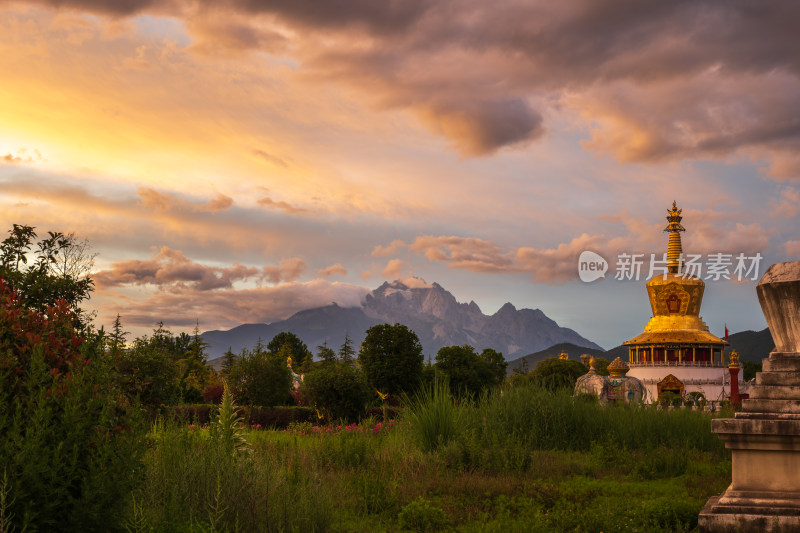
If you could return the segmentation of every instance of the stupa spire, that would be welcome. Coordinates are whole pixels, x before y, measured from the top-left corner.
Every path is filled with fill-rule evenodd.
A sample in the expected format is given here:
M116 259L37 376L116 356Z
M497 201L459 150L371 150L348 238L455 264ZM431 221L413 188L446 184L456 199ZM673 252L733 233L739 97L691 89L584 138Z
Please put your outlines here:
M668 214L666 218L669 223L664 231L669 233L667 253L667 264L668 272L677 274L680 273L682 258L682 247L680 235L680 231L685 231L685 229L680 223L682 219L681 214L683 209L678 209L676 205L676 201L673 201L673 205L671 210L667 210Z

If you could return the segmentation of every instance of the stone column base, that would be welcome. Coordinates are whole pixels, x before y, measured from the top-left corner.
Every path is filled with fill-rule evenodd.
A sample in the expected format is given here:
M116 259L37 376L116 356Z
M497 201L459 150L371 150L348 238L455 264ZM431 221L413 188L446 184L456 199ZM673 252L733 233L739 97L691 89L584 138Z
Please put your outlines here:
M700 513L698 523L700 531L707 532L776 533L800 531L800 493L786 493L735 491L730 488L720 496L711 498Z

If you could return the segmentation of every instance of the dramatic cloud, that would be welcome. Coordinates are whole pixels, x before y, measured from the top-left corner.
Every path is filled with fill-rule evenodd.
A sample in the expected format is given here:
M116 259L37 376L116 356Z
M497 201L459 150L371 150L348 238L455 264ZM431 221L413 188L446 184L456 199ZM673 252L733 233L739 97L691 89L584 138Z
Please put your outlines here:
M484 155L538 138L547 126L544 118L565 108L575 111L593 131L586 148L612 153L622 161L657 161L682 157L707 158L740 155L771 161L770 174L782 180L800 175L800 163L796 155L800 142L800 62L797 57L800 39L793 22L800 18L800 6L792 2L751 3L746 1L714 2L710 0L653 3L582 0L567 3L506 1L494 5L476 0L344 1L239 0L201 7L187 0L164 2L137 0L109 3L92 0L40 0L39 4L119 17L145 14L178 18L197 42L189 49L205 53L217 51L254 51L280 58L290 57L309 78L355 87L378 107L408 109L435 133L447 138L462 155ZM284 168L285 159L256 149L256 156Z
M292 282L250 289L222 289L211 291L188 290L176 293L168 292L159 292L143 299L122 298L104 307L103 323L110 324L119 312L125 325L151 327L160 321L171 327L192 327L198 320L202 329L215 329L228 328L245 323L262 323L287 318L300 310L336 303L344 307L358 307L369 289L349 284L318 279L302 283Z
M224 288L231 288L234 282L250 280L265 281L275 284L285 281L294 281L305 271L306 267L303 261L297 258L282 260L279 266L265 266L260 270L254 267L248 267L235 263L230 267L212 267L193 262L180 251L163 247L149 260L127 260L114 263L110 269L97 272L93 277L99 288L108 288L126 285L152 285L174 291L182 291L188 289L195 291L207 291Z

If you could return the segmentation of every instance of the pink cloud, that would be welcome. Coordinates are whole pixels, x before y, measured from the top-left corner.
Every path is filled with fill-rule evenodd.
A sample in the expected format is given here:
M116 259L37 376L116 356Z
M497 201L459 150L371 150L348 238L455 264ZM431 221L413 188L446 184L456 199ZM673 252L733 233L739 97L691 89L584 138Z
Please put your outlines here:
M150 260L127 260L113 263L110 269L98 271L93 277L98 287L102 289L131 285L137 286L152 285L175 292L190 290L195 291L209 291L217 289L230 289L234 282L251 280L266 281L275 284L285 281L294 281L306 270L305 262L297 258L281 260L280 265L265 266L260 270L254 267L248 267L235 263L229 267L213 267L194 262L178 250L162 247Z
M400 278L410 272L410 266L405 262L399 259L391 259L382 271L382 276L387 279L395 279Z
M325 277L330 277L336 275L346 275L347 271L340 263L336 263L322 269L318 269L315 271L318 276Z

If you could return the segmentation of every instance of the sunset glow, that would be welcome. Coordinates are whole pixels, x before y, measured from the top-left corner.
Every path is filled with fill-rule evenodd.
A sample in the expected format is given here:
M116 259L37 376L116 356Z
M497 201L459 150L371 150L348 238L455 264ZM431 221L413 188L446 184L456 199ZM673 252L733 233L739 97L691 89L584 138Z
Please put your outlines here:
M218 329L285 318L302 309L333 302L352 306L386 279L414 276L443 285L461 301L473 300L488 314L506 302L539 310L608 349L639 332L649 316L643 282L613 280L617 253L666 253L665 212L675 199L683 210L687 253L763 254L762 273L770 263L800 259L800 83L798 7L792 3L744 8L740 3L539 2L410 0L401 2L293 1L202 3L185 0L102 3L88 0L0 2L0 221L6 230L15 223L87 237L97 254L91 307L97 311L96 326L109 326L118 312L131 333L147 332L160 320L176 331ZM709 281L703 318L718 335L725 322L732 331L765 328L752 281ZM594 250L613 264L605 280L587 284L578 280L577 257L584 250Z

